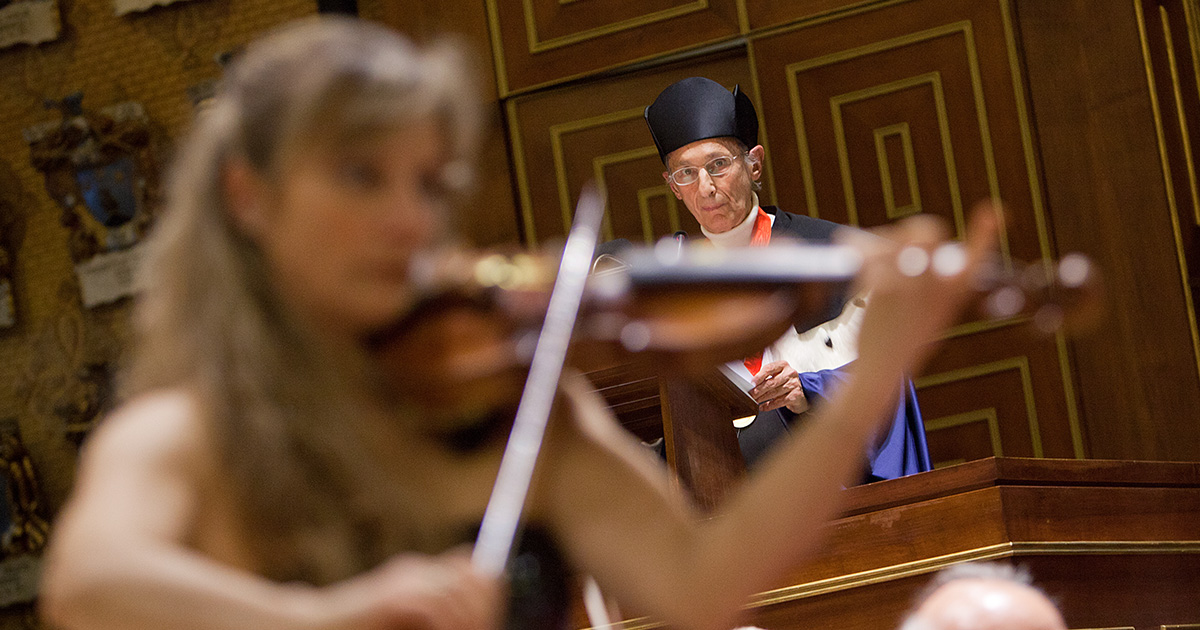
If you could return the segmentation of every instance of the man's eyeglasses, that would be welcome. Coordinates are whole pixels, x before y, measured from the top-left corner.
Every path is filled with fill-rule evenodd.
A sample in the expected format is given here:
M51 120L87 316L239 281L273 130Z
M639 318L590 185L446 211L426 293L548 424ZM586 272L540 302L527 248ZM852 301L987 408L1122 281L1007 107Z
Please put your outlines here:
M719 156L709 160L702 167L692 166L685 166L675 170L669 175L669 179L679 186L691 185L699 180L701 167L712 177L720 177L729 171L738 158L733 156Z

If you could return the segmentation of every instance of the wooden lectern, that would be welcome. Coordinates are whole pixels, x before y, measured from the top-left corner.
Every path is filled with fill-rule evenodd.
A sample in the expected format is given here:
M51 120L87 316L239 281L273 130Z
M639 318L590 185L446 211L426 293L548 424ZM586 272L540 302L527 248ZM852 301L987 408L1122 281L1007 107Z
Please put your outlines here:
M738 446L732 420L756 413L756 405L715 369L689 378L678 376L661 376L648 365L635 363L588 372L587 376L623 425L647 443L660 437L664 440L668 464L702 509L711 510L745 472L745 465Z
M935 571L959 562L994 561L1027 566L1038 585L1059 603L1069 628L1132 628L1138 630L1200 628L1200 464L1090 460L993 458L844 490L845 515L826 526L824 551L774 589L752 598L748 622L772 630L824 628L894 630L915 596ZM633 619L613 626L626 630L660 627L650 619Z

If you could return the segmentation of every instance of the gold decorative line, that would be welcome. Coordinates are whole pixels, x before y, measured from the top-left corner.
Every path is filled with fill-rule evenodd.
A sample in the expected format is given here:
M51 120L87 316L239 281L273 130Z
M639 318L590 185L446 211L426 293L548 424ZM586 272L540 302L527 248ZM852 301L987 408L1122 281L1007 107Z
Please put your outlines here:
M932 573L952 565L967 562L993 560L1010 557L1052 555L1106 555L1123 554L1152 555L1186 553L1191 554L1200 553L1200 541L1143 542L1133 541L1083 541L1079 542L1006 542L939 556L791 586L762 593L751 599L750 608L777 604L838 591Z
M1012 370L1017 370L1021 380L1034 457L1043 457L1043 450L1037 413L1032 386L1032 379L1028 356L1019 356L944 372L922 376L914 381L915 388L920 389L962 381Z
M718 50L724 49L732 46L730 42L740 45L744 43L740 34L731 31L728 35L721 35L705 41L700 45L684 45L673 48L655 52L631 59L623 59L617 62L569 74L558 75L538 83L509 88L504 97L511 97L544 91L555 86L575 82L586 78L613 72L623 72L649 62L655 62L677 55L683 55L702 46Z
M625 151L617 153L597 156L593 158L593 172L598 190L606 200L610 198L607 187L605 170L608 166L651 157L657 157L658 153L656 147L650 146ZM612 226L611 215L611 208L606 208L603 224L604 240L611 240L615 237Z
M493 62L499 97L504 98L508 96L509 90L505 60L496 0L486 0L485 4L489 26L489 37L493 55Z
M812 184L813 180L811 158L808 148L796 77L799 72L958 33L963 33L976 105L976 112L984 150L985 170L992 196L998 197L999 185L983 99L982 76L978 63L978 56L970 21L961 21L911 34L790 64L785 68L802 171L810 216L818 216ZM1006 266L1011 266L1010 248L1005 224L1000 220L1000 248ZM957 227L961 235L964 228L962 220L956 217ZM957 176L953 175L952 191L957 190ZM997 205L996 213L1001 215L1002 211ZM943 140L944 149L946 145L947 133ZM961 204L956 213L961 216Z
M962 337L1012 326L1016 326L1024 324L1032 319L1028 316L1020 316L1006 319L992 320L986 319L974 322L971 322L953 327L943 334L942 340L945 340Z
M751 29L749 18L748 9L746 5L746 0L736 0L735 4L738 16L739 28L740 33L744 35L749 33Z
M661 196L665 198L670 231L673 233L680 230L680 223L676 200L668 185L663 185L644 189L638 190L638 200L643 232L643 237L645 244L650 245L654 243L655 237L649 204L651 199Z
M785 68L785 78L787 83L795 136L801 167L801 176L805 191L805 200L808 215L815 218L819 217L812 163L800 98L797 77L799 72L793 71L790 65Z
M777 189L775 185L774 172L772 161L772 154L769 144L769 137L767 121L760 116L759 140L765 151L764 170L767 183L766 189L769 194L769 198L764 197L760 191L760 202L766 200L769 205L778 205ZM755 103L758 112L762 112L761 96L762 93L757 65L756 53L753 41L746 43L752 85L755 96ZM739 0L739 3L744 4L744 0Z
M525 155L515 101L511 99L505 104L509 122L509 131L514 156L513 163L516 176L521 207L521 212L525 233L526 245L530 248L536 248L538 243L533 212L533 206L529 186Z
M797 30L803 29L873 11L877 11L889 7L913 1L914 0L863 0L857 3L847 3L838 7L791 20L788 24L760 29L755 32L753 36L757 39L763 39Z
M1189 185L1193 206L1193 215L1196 222L1200 226L1200 191L1198 191L1196 174L1188 124L1183 98L1178 65L1174 50L1174 44L1171 32L1171 26L1166 8L1160 5L1159 10L1163 30L1164 40L1171 77L1171 81L1181 135L1181 142L1184 153L1184 165L1188 175Z
M1184 9L1185 25L1189 38L1190 49L1192 56L1192 67L1197 88L1197 97L1200 97L1200 26L1197 22L1197 13L1200 13L1200 0L1183 0L1182 4Z
M616 22L611 24L541 41L537 28L536 18L531 0L522 0L528 45L530 54L536 54L627 30L633 29L708 9L708 0L695 0L690 3Z
M1200 624L1164 624L1160 626L1160 630L1200 630Z
M1036 541L1032 542L1004 542L919 560L896 564L840 576L818 580L767 591L754 596L745 608L752 609L865 586L933 573L953 565L967 562L986 561L1026 556L1061 555L1143 555L1200 554L1200 541L1095 541L1049 542ZM665 627L662 623L643 617L605 626L603 630L646 630ZM586 630L602 630L599 628L590 628Z
M1006 223L1003 216L1003 211L999 204L1000 198L1000 188L985 101L982 82L982 73L979 67L979 57L973 31L973 25L969 20L965 23L963 31L969 63L978 121L984 153L985 170L992 199L997 202L994 206L999 230L1000 246L1006 267L1011 269L1011 261Z
M1033 138L1031 133L1021 65L1018 55L1010 5L1011 0L999 0L1008 54L1010 73L1012 80L1023 149L1024 149L1027 177L1031 195L1040 251L1043 258L1050 259L1053 255L1043 203ZM1086 457L1073 380L1073 372L1065 336L1061 331L1054 336L1058 355L1061 381L1063 386L1074 456L1079 460Z
M933 71L928 73L894 81L831 97L830 104L835 131L835 143L838 153L840 170L849 221L853 225L858 225L857 212L841 110L847 104L892 93L930 83L934 99L940 135L948 177L948 183L957 235L961 237L966 232L961 195L958 185L955 160L951 138L948 113L940 71Z
M988 427L993 455L997 457L1003 456L997 411L994 407L978 409L925 421L925 426L927 433L948 428L981 422L985 422Z
M933 462L933 469L939 469L948 467L964 463L967 461L965 458L955 458L953 459L945 460L943 461Z
M1055 342L1061 378L1063 384L1065 400L1067 405L1068 424L1072 442L1073 456L1077 459L1088 459L1084 444L1081 426L1079 420L1068 348L1065 334L1060 331L1055 334Z
M881 186L884 196L886 215L891 221L922 212L915 160L908 122L902 122L873 130L877 161L880 169ZM908 183L910 203L900 208L896 207L894 186L891 177L891 168L885 140L891 136L899 136L903 155Z
M1152 109L1154 113L1155 127L1160 157L1160 166L1163 176L1171 218L1181 282L1191 331L1194 355L1197 363L1197 375L1200 376L1200 337L1190 284L1190 280L1182 238L1178 207L1175 199L1173 179L1170 171L1160 104L1157 97L1155 76L1153 68L1145 19L1140 0L1133 0L1142 48L1143 57Z
M550 126L552 157L555 170L561 215L563 220L564 234L569 232L573 214L568 181L566 176L565 155L563 148L563 137L567 134L641 117L645 108L633 108L578 120L561 123Z
M718 46L743 37L740 33L732 33L697 44L691 44L652 53L636 58L580 72L560 76L541 82L515 88L508 84L503 85L500 94L504 98L535 92L590 76L628 67L706 46ZM759 39L784 32L808 27L818 24L913 1L913 0L865 0L861 3L828 11L778 27L764 28L744 36Z

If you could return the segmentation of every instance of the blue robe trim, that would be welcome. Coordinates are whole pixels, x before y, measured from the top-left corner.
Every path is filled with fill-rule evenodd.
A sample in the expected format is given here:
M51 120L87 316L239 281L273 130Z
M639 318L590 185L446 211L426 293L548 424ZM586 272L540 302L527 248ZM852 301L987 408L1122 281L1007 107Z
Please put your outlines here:
M912 381L905 379L904 394L893 414L893 419L885 435L868 446L866 454L868 460L863 483L900 477L932 469L924 427ZM811 403L818 404L828 398L832 392L845 378L845 373L840 369L799 374L802 386Z

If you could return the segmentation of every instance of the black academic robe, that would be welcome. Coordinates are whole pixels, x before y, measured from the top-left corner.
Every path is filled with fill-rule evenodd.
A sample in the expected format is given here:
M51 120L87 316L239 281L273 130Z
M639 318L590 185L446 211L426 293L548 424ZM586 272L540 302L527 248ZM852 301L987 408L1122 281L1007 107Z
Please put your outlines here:
M904 394L898 402L892 422L885 435L868 447L863 482L894 478L932 469L924 429L912 382L908 381L903 388ZM750 425L738 431L739 445L748 468L753 468L778 439L789 432L808 414L797 414L784 408L758 414ZM830 243L834 231L841 226L828 221L781 211L777 208L764 206L763 210L775 217L772 227L772 240L789 238L822 244ZM844 370L835 369L800 373L799 377L806 396L813 407L819 406L845 378ZM826 312L826 321L837 317L849 296L841 295L832 298Z

